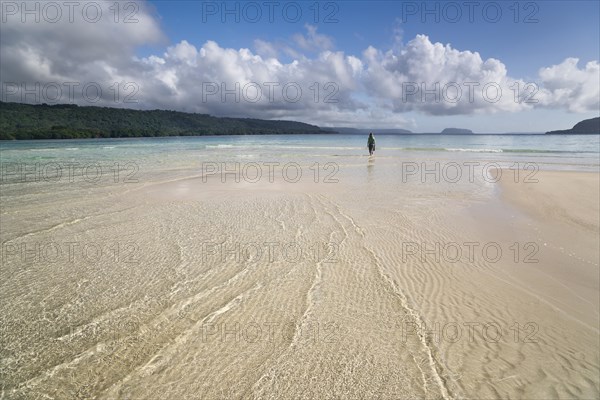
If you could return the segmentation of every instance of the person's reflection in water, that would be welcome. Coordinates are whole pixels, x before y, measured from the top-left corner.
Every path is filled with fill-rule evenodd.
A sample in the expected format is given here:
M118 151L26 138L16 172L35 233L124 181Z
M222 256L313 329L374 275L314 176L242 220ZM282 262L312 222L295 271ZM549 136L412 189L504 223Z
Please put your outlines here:
M371 182L373 178L374 164L374 158L370 158L367 165L367 170L368 174L367 179L368 182Z

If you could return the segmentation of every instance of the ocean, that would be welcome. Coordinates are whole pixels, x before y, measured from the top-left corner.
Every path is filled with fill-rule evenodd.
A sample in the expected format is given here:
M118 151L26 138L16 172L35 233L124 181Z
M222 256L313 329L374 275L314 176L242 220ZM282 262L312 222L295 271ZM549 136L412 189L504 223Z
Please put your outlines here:
M483 135L463 136L376 135L377 149L369 158L365 135L277 135L0 142L0 372L3 396L10 398L325 398L343 383L348 399L379 392L383 398L439 398L437 381L461 398L531 398L576 397L597 398L598 348L598 198L599 136ZM572 382L581 382L582 390L573 395ZM488 371L505 371L495 382ZM569 380L554 379L566 371ZM435 333L430 338L416 329Z
M263 161L281 158L344 157L362 157L368 154L366 148L366 136L358 135L261 135L257 136L219 136L61 140L17 141L0 141L0 159L7 169L9 163L94 162L103 163L132 161L155 169L194 168L200 160L222 161L259 160ZM554 135L550 136L529 134L515 135L416 135L376 135L377 144L376 157L391 159L420 159L432 156L439 157L494 160L501 163L520 162L535 162L543 169L572 169L597 172L600 165L600 135Z

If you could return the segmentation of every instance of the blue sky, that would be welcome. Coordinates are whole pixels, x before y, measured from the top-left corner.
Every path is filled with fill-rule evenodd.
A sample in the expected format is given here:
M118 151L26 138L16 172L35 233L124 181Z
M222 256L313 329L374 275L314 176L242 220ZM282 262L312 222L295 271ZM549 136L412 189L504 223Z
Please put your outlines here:
M479 2L471 9L461 1L449 6L442 2L354 1L336 2L337 7L323 1L316 5L315 1L298 2L303 15L299 22L294 22L294 7L290 7L288 21L284 17L282 1L274 10L274 23L269 22L267 6L261 6L262 16L257 22L251 22L255 15L252 6L243 11L244 3L239 3L239 22L235 22L235 14L225 14L224 9L235 10L236 2L211 2L215 7L195 1L152 1L167 35L173 43L183 40L199 45L208 40L214 40L224 47L252 49L254 40L259 39L278 42L289 42L293 35L302 31L305 23L318 26L319 33L333 37L335 49L359 56L369 45L386 50L396 47L399 36L404 43L419 34L427 34L432 42L451 44L453 48L478 52L483 59L497 58L505 64L510 75L534 82L541 67L559 64L568 57L580 58L580 66L588 62L600 59L600 1L585 1L520 1ZM593 117L598 113L572 114L539 111L539 116L560 123L561 119L568 119L567 125L584 117ZM515 116L524 126L531 116ZM432 13L423 15L423 3ZM498 8L502 11L502 16L496 17ZM532 125L528 129L546 129ZM457 8L461 13L460 17L456 12ZM290 61L284 55L283 60Z
M391 49L400 28L404 41L422 33L428 35L433 41L452 44L457 49L477 51L485 58L500 58L514 74L535 76L541 66L556 64L568 57L578 57L583 62L598 60L600 44L600 1L505 1L491 2L479 1L480 6L473 5L473 23L469 19L469 6L465 6L463 1L451 2L460 6L461 16L457 17L454 7L445 6L444 2L363 1L336 1L337 8L325 2L304 1L296 3L302 11L302 18L293 23L295 8L290 6L288 20L284 19L283 7L287 2L274 2L274 23L269 22L267 6L261 6L262 17L253 22L254 8L248 7L244 13L244 2L160 1L151 1L161 18L161 22L172 43L184 40L199 45L208 40L215 40L222 46L236 48L245 47L252 48L254 39L285 41L302 29L305 23L317 25L320 33L333 37L336 48L350 54L359 54L369 45ZM496 6L489 6L483 11L487 2L497 4L503 15L494 23ZM234 10L237 3L239 22L235 22L235 14L225 14L225 10ZM432 11L437 8L439 12L422 15L422 3ZM315 17L315 7L320 11ZM415 12L412 5L418 8Z
M216 115L298 120L323 126L344 126L409 129L418 132L435 132L449 126L467 128L480 132L543 131L570 127L580 120L598 116L600 104L600 1L459 1L455 2L357 1L276 1L236 2L139 0L133 24L114 23L111 12L113 0L97 0L105 12L97 24L84 21L49 23L22 22L17 13L11 13L0 27L2 81L14 82L105 82L108 89L113 82L134 82L138 91L135 105L116 101L118 107L175 109ZM207 84L219 88L244 87L256 81L265 94L264 82L294 83L303 91L300 102L262 97L257 101L233 101L231 96L206 96ZM458 102L447 101L445 91L429 97L421 92L436 86L463 91ZM533 83L535 104L513 100L517 88L520 94ZM491 102L481 90L491 84L500 89L502 95ZM322 101L326 84L335 83L334 103ZM474 99L468 99L469 82L478 82ZM115 106L106 89L101 104ZM407 98L408 84L416 84L417 93ZM311 102L315 82L320 92ZM121 9L120 18L124 18L131 9ZM81 98L74 100L85 105Z

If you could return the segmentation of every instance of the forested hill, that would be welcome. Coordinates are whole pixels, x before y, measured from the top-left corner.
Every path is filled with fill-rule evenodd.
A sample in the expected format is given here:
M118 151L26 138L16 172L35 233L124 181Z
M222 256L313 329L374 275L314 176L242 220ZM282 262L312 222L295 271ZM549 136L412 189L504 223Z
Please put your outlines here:
M324 134L333 132L322 130L318 126L292 121L279 121L239 118L222 118L209 115L160 110L143 111L127 109L98 107L80 107L76 105L34 105L15 103L0 102L0 140L103 138L128 137L189 136L216 135L294 134Z
M600 134L600 117L584 120L576 124L573 128L565 130L561 130L546 132L546 134Z

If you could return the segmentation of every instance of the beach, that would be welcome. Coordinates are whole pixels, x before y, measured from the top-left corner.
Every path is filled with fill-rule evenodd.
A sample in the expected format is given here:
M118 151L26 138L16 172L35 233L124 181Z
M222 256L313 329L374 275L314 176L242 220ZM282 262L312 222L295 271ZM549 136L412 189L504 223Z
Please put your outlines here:
M493 399L597 398L600 394L599 181L597 155L501 151L489 144L434 148L428 143L388 146L380 139L375 157L368 157L362 138L332 145L333 139L290 139L269 147L256 144L255 139L210 139L206 142L177 142L140 153L141 142L116 142L88 154L79 142L52 149L36 149L48 159L25 162L41 164L28 182L15 165L3 166L0 301L2 321L0 375L2 398L49 398L151 399L274 398ZM83 165L70 176L64 163L77 159ZM4 151L4 160L22 159L24 153ZM102 177L89 166L98 163Z

